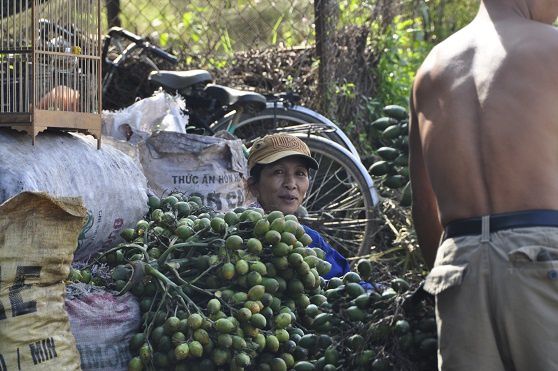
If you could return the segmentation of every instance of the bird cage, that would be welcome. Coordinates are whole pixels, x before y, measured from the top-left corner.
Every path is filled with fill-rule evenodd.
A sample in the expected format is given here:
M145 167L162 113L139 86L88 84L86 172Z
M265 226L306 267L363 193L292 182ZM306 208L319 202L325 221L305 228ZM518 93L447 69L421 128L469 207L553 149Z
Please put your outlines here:
M43 130L51 128L88 133L96 138L100 147L102 96L101 57L100 0L3 0L0 12L0 74L2 85L0 92L0 127L10 127L30 133L35 144L35 136Z

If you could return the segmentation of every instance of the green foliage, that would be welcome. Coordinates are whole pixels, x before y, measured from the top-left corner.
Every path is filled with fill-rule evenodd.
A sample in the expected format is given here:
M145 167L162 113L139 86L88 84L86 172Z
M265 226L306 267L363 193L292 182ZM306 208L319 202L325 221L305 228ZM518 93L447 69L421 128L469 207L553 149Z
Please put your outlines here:
M416 71L426 56L433 46L425 40L420 19L404 19L399 16L394 19L393 24L389 27L385 36L383 53L378 65L379 88L378 95L381 105L390 104L398 104L403 106L407 106L411 87Z
M370 24L373 9L376 5L377 1L371 0L343 0L339 2L339 22L341 26L350 25L361 26Z

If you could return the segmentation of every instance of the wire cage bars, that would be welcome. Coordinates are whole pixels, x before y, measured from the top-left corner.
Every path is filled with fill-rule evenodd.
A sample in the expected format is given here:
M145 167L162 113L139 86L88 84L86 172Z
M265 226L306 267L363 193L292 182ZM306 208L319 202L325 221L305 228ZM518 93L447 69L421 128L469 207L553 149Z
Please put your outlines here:
M100 0L2 0L0 11L0 76L2 84L0 91L0 127L11 127L31 134L34 144L36 135L47 128L56 128L65 130L85 132L94 136L100 147L101 129L102 90L101 59Z

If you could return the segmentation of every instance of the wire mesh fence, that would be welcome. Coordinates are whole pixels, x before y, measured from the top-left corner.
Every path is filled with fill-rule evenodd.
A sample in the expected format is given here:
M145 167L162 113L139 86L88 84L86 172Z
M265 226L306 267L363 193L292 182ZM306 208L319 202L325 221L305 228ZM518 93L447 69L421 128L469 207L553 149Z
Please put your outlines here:
M191 1L175 0L119 0L119 11L111 11L118 16L109 20L109 24L119 24L141 35L148 35L155 41L179 54L187 65L196 62L221 67L237 51L252 49L263 49L271 47L289 47L313 44L313 2L306 0L195 0ZM107 0L107 8L114 7L115 1Z
M179 69L203 68L211 71L219 83L266 93L284 91L295 91L301 94L303 103L322 112L359 136L364 130L362 123L354 125L355 117L367 110L367 99L374 96L377 82L373 71L378 59L374 38L380 26L389 24L395 13L396 3L385 0L201 0L106 0L107 26L118 25L149 38L153 42L179 56ZM379 24L374 31L373 23Z

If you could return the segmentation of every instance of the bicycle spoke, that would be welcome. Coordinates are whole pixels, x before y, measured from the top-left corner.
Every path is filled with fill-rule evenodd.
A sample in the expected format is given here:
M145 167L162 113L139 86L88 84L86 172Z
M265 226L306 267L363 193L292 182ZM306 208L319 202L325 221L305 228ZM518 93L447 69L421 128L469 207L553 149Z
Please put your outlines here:
M335 172L333 175L327 178L327 180L323 180L325 176L320 179L322 179L321 184L321 185L317 191L313 192L313 196L312 198L313 204L316 204L327 196L331 194L335 191L340 187L344 185L342 183L336 182L335 186L328 189L326 192L322 193L317 193L319 191L324 187L334 178L335 174ZM315 195L317 194L320 196L319 197Z

